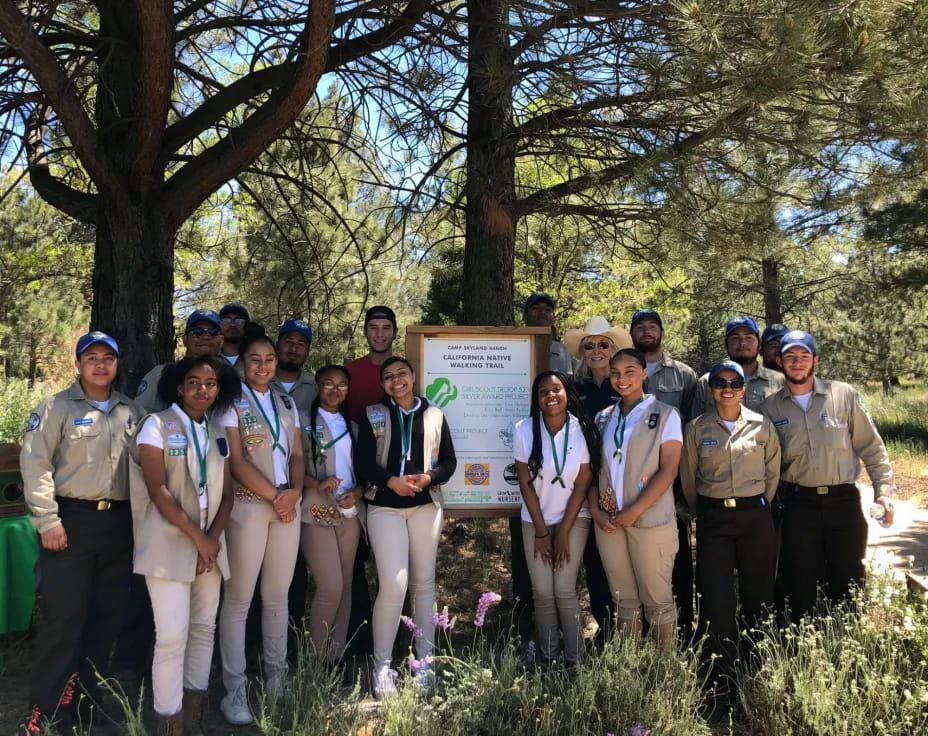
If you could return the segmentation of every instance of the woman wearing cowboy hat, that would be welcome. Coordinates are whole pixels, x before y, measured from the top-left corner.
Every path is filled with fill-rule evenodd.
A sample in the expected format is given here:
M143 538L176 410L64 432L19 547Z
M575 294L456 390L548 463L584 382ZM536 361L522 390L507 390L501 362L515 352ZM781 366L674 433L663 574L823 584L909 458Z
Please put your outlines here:
M582 361L577 370L575 388L591 422L601 410L613 405L619 397L610 383L610 358L618 349L632 347L632 337L626 329L611 326L603 316L594 316L589 319L582 329L568 329L564 336L564 343L570 353ZM594 536L590 533L584 552L584 567L587 587L589 592L591 613L599 624L598 645L603 645L614 620L614 603Z

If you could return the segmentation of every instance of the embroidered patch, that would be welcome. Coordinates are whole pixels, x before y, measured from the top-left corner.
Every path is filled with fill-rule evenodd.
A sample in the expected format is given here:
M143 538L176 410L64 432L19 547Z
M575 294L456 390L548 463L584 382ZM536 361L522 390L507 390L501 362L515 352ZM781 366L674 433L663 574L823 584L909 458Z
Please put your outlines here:
M777 427L787 425L791 422L789 422L789 418L782 418L784 419L777 420L772 423Z
M133 416L130 414L127 419L126 426L127 430L132 430L133 424Z
M136 397L141 396L145 392L148 387L148 381L142 380L139 385L137 390Z
M169 447L187 447L187 437L183 434L170 434L167 439Z
M284 406L288 411L292 411L292 401L290 397L281 395L280 399Z
M258 421L255 416L246 414L241 417L241 422L243 427L246 431L253 427L257 425Z
M438 464L438 448L433 448L431 453L430 462L430 469L435 469Z
M179 457L186 456L187 452L187 448L171 448L168 452L168 457Z
M705 440L701 441L701 445L704 446L718 446L719 444L718 440L711 439L713 440Z
M659 413L653 413L649 416L648 423L648 429L654 429L657 425L659 417Z
M261 445L267 440L267 436L263 434L256 434L254 435L249 435L243 439L246 445L255 446Z
M40 426L40 416L34 412L30 414L26 428L26 432L32 431L36 429Z
M74 426L84 426L93 424L94 420L90 417L83 418L74 420Z
M229 448L227 440L225 437L217 437L216 440L217 449L218 449L221 456L225 458L229 457Z
M168 420L164 422L165 428L175 432L179 432L180 428L178 424L172 421Z
M244 409L248 409L250 406L249 402L243 398L238 398L233 403L236 408Z

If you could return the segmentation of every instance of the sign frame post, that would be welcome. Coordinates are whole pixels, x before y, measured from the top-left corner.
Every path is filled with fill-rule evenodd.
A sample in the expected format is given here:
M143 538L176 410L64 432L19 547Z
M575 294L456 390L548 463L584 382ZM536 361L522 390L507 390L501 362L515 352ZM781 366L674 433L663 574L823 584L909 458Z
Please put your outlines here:
M406 356L414 368L417 380L417 392L425 397L427 385L427 366L433 365L437 359L429 354L430 345L429 340L445 340L465 343L499 343L528 341L528 358L526 396L530 390L536 374L549 369L552 333L549 327L506 327L472 326L416 325L406 327ZM445 517L493 518L518 515L522 504L508 503L503 504L485 503L471 504L451 503L446 498ZM511 417L513 422L530 416L527 404L522 415ZM466 461L472 459L458 454L459 469L463 468ZM453 435L456 428L449 422ZM455 478L462 474L456 471Z

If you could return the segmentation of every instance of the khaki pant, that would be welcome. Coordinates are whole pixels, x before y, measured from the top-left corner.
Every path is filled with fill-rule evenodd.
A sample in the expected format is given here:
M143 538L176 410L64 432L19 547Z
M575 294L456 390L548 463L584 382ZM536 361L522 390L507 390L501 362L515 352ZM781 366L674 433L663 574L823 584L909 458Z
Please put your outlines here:
M563 631L565 658L570 665L579 662L583 653L583 643L580 617L581 613L577 589L577 575L589 533L590 519L577 517L572 525L568 538L569 561L556 571L549 564L534 556L536 528L531 522L522 522L523 544L531 582L537 642L542 659L549 661L557 657L560 650L560 636ZM546 528L553 539L558 529L558 524Z
M424 505L406 509L396 509L372 504L368 506L368 533L378 572L379 590L373 609L373 635L375 667L390 664L393 646L407 590L411 592L413 617L423 636L415 638L415 650L420 659L430 656L433 647L434 629L430 619L435 606L435 574L437 551L443 520L443 510L432 502Z
M643 607L645 619L653 626L672 622L677 618L671 582L674 559L679 547L676 522L648 528L620 527L608 534L595 525L595 536L612 594L616 601L619 622L638 619Z
M208 687L221 585L221 576L216 566L211 571L197 575L192 584L150 576L145 578L151 601L155 628L155 641L152 668L152 687L155 713L169 717L182 709L183 690L206 690Z
M316 588L310 611L310 640L315 652L329 660L339 660L344 654L351 603L351 594L354 564L360 533L360 525L358 518L346 518L339 526L325 526L313 524L302 524L300 548L310 573L314 579Z
M247 614L260 572L261 585L263 656L265 681L286 669L288 613L288 592L299 550L300 534L300 521L284 523L280 521L271 504L243 502L236 500L225 531L231 577L226 583L220 617L220 645L224 684L228 692L246 685L245 631ZM301 518L298 505L295 518Z

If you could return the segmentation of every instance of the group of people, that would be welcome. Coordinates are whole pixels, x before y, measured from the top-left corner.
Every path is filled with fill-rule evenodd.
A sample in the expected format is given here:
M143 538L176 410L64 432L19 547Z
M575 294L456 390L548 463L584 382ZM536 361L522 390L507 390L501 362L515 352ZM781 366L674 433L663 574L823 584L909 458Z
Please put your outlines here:
M151 680L159 736L200 735L217 622L225 694L219 707L229 724L251 723L246 672L246 619L258 592L264 691L271 698L287 692L288 625L302 622L306 591L296 583L307 569L315 582L307 635L316 656L337 667L362 622L371 621L374 694L381 699L397 692L392 650L409 592L419 686L432 688L436 560L443 520L441 489L457 468L451 433L442 411L415 393L415 367L392 351L398 332L394 312L382 305L365 313L366 356L304 372L312 341L312 328L300 319L286 319L274 339L251 321L246 307L232 302L217 312L198 308L185 321L183 358L151 369L133 401L113 389L120 355L116 340L92 331L76 343L76 383L39 404L28 420L21 457L25 494L41 543L38 578L41 605L30 695L34 706L29 729L46 716L108 728L93 667L104 673L127 611L146 607L155 622ZM540 659L577 664L584 655L576 577L582 560L599 630L635 636L646 630L663 647L693 626L693 581L689 520L698 516L696 586L700 594L699 625L707 638L708 682L724 695L739 641L733 581L738 570L742 627L773 607L775 580L782 580L795 618L813 609L819 585L837 600L862 579L866 528L856 483L862 459L891 522L891 473L884 446L853 387L814 376L819 357L811 335L773 324L761 335L751 317L734 318L725 329L726 359L701 377L662 351L663 321L653 309L635 312L628 332L597 316L551 343L551 365L532 384L530 416L515 427L513 450L523 505L513 528L513 588L524 603L532 603ZM525 324L554 328L555 302L538 292L524 303ZM370 552L376 563L378 592L371 612L363 566Z

